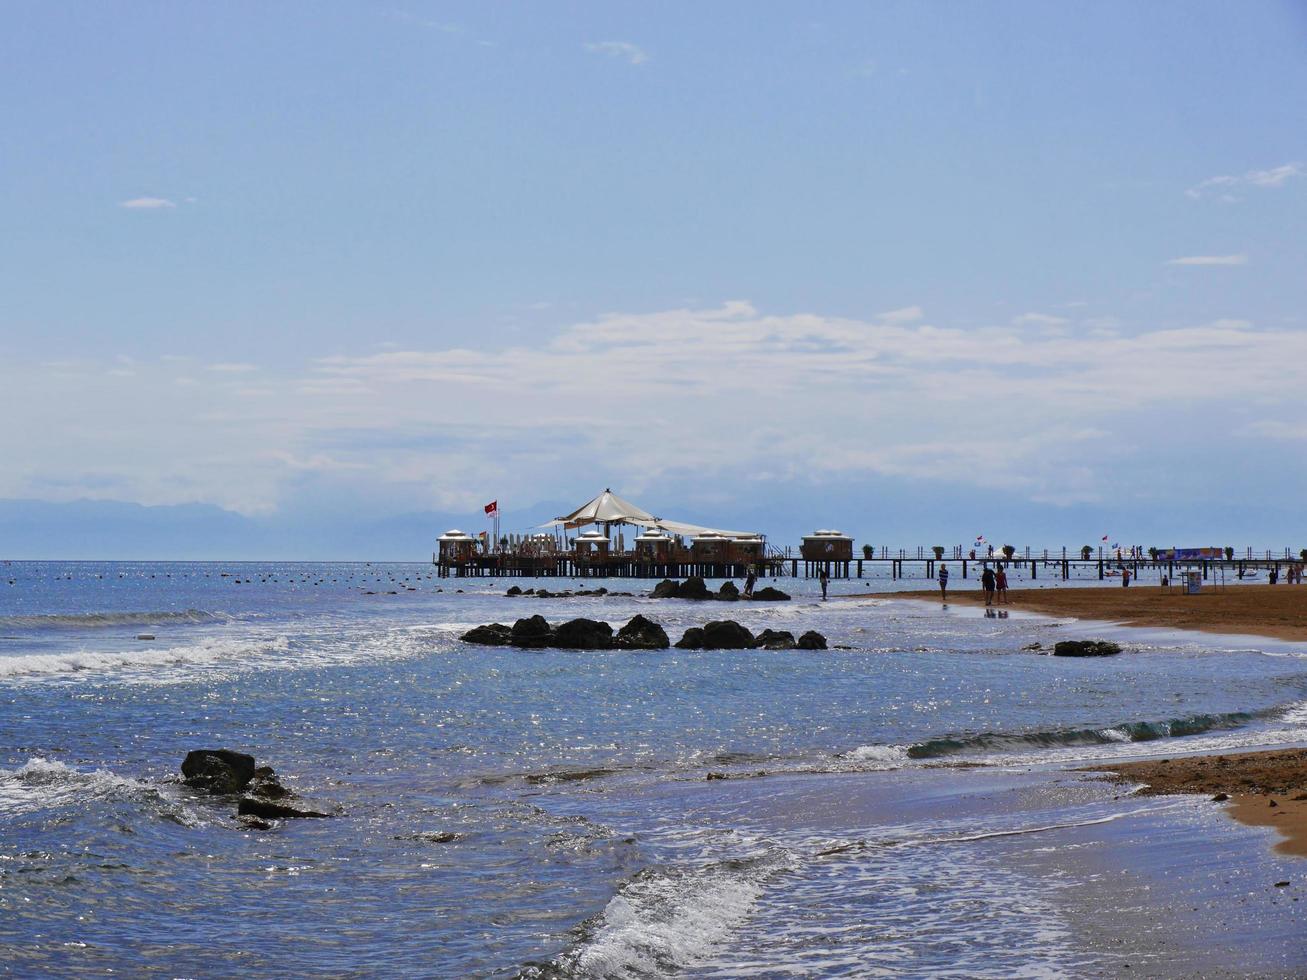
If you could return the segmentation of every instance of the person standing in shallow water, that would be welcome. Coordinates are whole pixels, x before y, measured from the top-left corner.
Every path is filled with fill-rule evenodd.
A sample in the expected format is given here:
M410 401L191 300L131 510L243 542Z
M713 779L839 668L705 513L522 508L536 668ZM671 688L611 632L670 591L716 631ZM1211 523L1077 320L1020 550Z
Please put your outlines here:
M751 563L748 567L748 571L745 584L744 593L745 597L751 597L756 583L756 574L753 566Z
M981 578L981 583L985 596L985 605L990 606L993 604L996 581L994 573L992 569L986 566L983 571Z
M947 601L947 591L949 576L948 568L946 564L941 564L938 576L939 587L941 592L941 597L943 601Z
M823 602L827 599L829 579L829 574L826 568L823 567L819 574L819 581L821 588Z
M1000 565L997 569L995 577L995 584L998 603L1002 604L1008 602L1008 581L1006 571L1004 566Z

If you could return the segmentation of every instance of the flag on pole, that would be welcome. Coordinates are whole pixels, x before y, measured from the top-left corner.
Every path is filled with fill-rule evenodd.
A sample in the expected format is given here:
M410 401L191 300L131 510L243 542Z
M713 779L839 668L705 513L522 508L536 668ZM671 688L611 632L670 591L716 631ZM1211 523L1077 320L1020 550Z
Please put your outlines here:
M1106 535L1103 535L1101 540L1104 542L1108 541L1109 536L1105 534Z
M497 515L498 508L497 505L497 500L491 502L484 507L485 513L488 515Z

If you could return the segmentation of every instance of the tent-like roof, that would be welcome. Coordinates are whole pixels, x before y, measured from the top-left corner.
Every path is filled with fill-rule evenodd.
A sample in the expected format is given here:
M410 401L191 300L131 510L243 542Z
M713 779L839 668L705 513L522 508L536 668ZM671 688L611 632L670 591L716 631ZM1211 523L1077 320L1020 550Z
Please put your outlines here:
M570 514L559 517L543 526L563 526L567 528L575 528L594 523L605 524L624 523L646 528L656 528L692 537L708 533L720 534L730 537L758 537L755 532L734 531L707 527L659 518L613 494L610 489L606 490Z

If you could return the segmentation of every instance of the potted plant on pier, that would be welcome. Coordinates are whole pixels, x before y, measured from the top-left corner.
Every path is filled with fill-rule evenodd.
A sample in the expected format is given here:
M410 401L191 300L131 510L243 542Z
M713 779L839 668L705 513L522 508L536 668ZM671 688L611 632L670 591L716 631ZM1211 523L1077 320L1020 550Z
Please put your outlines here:
M1224 550L1225 555L1227 560L1233 560L1234 554L1234 547L1226 547Z
M1148 547L1148 553L1151 560L1156 561L1158 556L1158 549L1155 547Z
M862 551L864 559L871 560L874 556L874 549L872 545L868 544L864 544L862 547Z
M932 546L932 550L936 559L939 560L943 559L945 551L945 546Z
M1307 548L1305 548L1300 550L1299 555L1301 560L1307 562Z
M1016 547L1009 544L1002 546L1002 551L1004 555L1008 560L1012 559L1016 551Z
M1082 560L1088 561L1092 554L1094 548L1088 544L1081 549Z

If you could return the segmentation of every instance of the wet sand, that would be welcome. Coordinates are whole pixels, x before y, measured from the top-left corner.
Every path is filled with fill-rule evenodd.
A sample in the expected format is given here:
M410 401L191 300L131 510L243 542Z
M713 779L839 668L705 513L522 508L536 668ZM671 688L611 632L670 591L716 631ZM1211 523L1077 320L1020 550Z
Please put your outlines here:
M1285 839L1274 848L1279 853L1307 857L1307 749L1295 748L1232 754L1185 757L1124 763L1092 771L1109 771L1120 782L1145 784L1144 795L1211 794L1217 802L1228 802L1229 813L1236 819L1248 825L1274 827Z
M1198 595L1185 595L1176 587L1166 590L1154 585L1124 587L1117 585L1098 588L1027 587L1009 592L1010 608L1049 615L1117 622L1129 626L1183 629L1225 634L1256 635L1288 641L1307 641L1307 587L1284 585L1238 585L1222 589L1207 587ZM977 584L969 580L951 583L947 601L982 605L985 597ZM927 591L880 593L876 597L940 600L938 589Z

